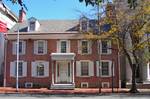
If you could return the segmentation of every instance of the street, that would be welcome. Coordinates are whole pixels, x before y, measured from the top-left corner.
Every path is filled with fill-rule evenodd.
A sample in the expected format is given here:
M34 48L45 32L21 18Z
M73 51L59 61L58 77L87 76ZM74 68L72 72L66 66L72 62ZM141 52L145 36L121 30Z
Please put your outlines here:
M142 93L142 95L136 94L138 95L132 94L111 94L95 95L86 95L82 94L78 95L80 94L69 95L65 94L67 95L64 94L60 95L48 95L32 94L0 94L0 99L11 99L9 98L16 99L21 99L19 98L24 99L28 99L26 98L31 99L29 98L36 99L40 99L40 98L44 99L42 98L47 99L71 99L69 98L73 99L77 99L75 98L82 99L86 99L84 98L88 99L92 99L90 98L97 99L101 99L99 98L104 99L149 99L150 95L150 94L143 95Z

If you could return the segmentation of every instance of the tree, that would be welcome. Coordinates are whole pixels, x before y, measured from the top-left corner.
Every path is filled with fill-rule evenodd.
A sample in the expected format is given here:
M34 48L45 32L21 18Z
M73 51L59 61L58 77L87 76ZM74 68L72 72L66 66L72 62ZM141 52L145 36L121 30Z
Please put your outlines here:
M87 5L92 5L93 6L98 4L99 3L109 2L111 0L78 0L81 2L85 2L87 7ZM137 5L137 0L128 0L128 1L130 8L136 9L135 8Z
M119 49L126 57L128 61L132 71L132 85L130 91L131 92L133 93L138 92L136 85L136 72L138 67L140 66L143 59L141 56L143 52L144 52L146 47L150 46L148 43L149 43L150 36L146 39L143 39L146 37L147 33L150 33L150 28L149 30L150 22L150 1L148 1L142 0L139 4L135 9L121 10L118 7L116 10L116 19L114 20L111 19L106 17L106 23L112 24L111 25L111 30L107 31L109 32L104 32L98 33L101 35L96 35L91 33L91 32L86 33L86 35L85 37L89 39L97 39L110 38L113 40L117 41L119 45Z
M23 8L24 8L28 11L27 7L26 6L23 1L24 0L8 0L10 1L14 4L18 4Z

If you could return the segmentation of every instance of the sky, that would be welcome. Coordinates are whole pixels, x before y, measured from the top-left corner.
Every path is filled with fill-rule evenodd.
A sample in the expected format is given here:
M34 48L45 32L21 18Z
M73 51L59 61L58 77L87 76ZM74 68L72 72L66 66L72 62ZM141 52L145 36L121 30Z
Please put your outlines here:
M94 15L93 9L95 9L91 6L86 7L85 4L86 3L80 3L79 0L23 0L28 9L28 11L26 11L26 16L27 18L34 17L38 19L79 19L82 15L91 16L92 16L93 13ZM18 5L14 4L14 5L8 0L3 0L4 3L18 16L19 11L20 7Z

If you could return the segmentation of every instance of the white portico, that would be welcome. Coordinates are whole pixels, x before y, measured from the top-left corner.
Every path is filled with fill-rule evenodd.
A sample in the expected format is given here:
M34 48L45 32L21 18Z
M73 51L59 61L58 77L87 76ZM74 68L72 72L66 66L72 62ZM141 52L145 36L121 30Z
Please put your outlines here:
M73 89L74 87L74 60L75 54L73 53L53 53L51 54L52 66L52 80L51 89Z

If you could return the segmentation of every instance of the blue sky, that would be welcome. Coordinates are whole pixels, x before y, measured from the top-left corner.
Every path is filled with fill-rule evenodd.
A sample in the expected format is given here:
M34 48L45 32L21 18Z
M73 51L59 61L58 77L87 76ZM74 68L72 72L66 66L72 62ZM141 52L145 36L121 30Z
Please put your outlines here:
M89 6L87 7L86 8L85 3L80 3L79 0L24 0L24 2L26 5L28 9L26 17L29 18L33 16L34 17L38 19L79 19L82 14L86 15L88 12L88 16L90 11L91 15L93 14L93 7ZM14 6L9 0L3 0L6 5L15 13L16 13L17 16L18 14L18 12L20 8L19 6L15 4Z

